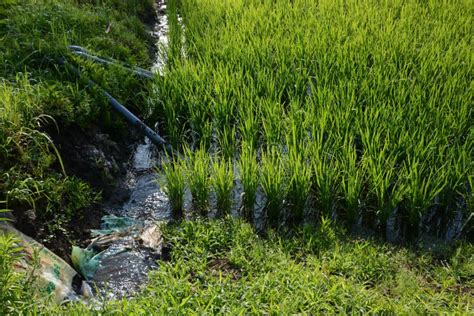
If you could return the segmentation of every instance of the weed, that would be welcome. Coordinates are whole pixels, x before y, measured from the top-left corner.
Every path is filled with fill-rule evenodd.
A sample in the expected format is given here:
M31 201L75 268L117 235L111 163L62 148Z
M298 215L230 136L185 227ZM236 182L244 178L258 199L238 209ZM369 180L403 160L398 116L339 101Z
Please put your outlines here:
M1 233L0 236L0 298L3 302L0 308L0 314L5 315L18 313L18 311L33 311L35 302L41 307L41 299L34 293L35 288L34 283L36 279L34 272L34 268L26 272L19 272L14 270L14 267L20 265L23 259L22 248L18 246L18 241L13 235Z

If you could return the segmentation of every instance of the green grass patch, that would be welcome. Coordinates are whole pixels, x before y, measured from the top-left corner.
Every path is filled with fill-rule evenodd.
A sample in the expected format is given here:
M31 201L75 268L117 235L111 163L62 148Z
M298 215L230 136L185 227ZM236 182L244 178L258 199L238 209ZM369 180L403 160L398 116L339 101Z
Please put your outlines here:
M355 313L395 313L408 314L431 313L472 313L473 246L469 244L459 244L441 260L437 260L429 254L417 253L411 250L395 247L372 240L349 239L326 221L318 227L305 226L291 234L283 235L270 231L267 238L260 238L250 225L240 220L227 218L222 220L208 221L188 221L165 229L165 239L172 244L171 262L159 262L159 268L151 273L149 282L144 290L131 299L119 301L104 301L96 311L101 313L150 314L210 314L223 313L236 314ZM89 307L81 304L75 304L65 307L53 309L55 313L91 314Z

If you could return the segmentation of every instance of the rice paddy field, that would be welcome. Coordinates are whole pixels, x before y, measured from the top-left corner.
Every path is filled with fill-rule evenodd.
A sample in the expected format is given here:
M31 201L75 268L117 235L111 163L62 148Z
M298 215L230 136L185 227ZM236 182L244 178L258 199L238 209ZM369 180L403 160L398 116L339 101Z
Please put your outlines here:
M108 147L130 147L135 138L121 117L112 112L99 92L58 66L58 60L65 57L152 126L172 145L173 153L158 152L157 172L174 220L160 227L170 258L158 261L143 287L132 295L115 300L105 297L54 304L35 288L34 270L23 274L13 268L23 259L14 237L0 234L0 315L44 315L319 314L473 314L474 281L474 106L473 1L371 0L166 0L167 38L156 49L150 31L156 7L155 1L9 0L0 3L0 222L10 209L24 227L30 220L30 234L65 258L70 246L81 242L84 218L92 217L102 198L103 182L116 185L107 168L107 157L92 161L97 172L83 176L70 161L80 161L64 149L65 143L98 142L90 130L106 136ZM156 56L166 66L150 81L138 79L117 66L106 69L70 55L67 45L81 45L101 55L149 69ZM105 152L118 159L131 153L116 155L114 149Z
M257 190L261 188L266 199L265 216L269 225L276 226L282 222L294 224L329 217L349 227L358 222L385 234L387 222L391 217L404 227L405 235L429 229L445 235L447 228L431 220L434 215L447 225L459 211L465 221L472 214L474 170L472 15L472 1L203 1L184 1L170 2L171 42L167 51L168 65L164 76L157 79L156 113L168 138L176 148L190 146L184 157L174 163L188 165L189 186L200 210L206 208L205 196L210 185L216 191L220 212L229 212L232 201L228 201L233 179L240 181L243 188L243 216L252 221ZM173 191L176 175L169 176L169 188ZM173 168L174 173L181 173L183 168ZM212 184L205 181L206 176L214 179ZM182 17L182 22L176 17L177 11Z

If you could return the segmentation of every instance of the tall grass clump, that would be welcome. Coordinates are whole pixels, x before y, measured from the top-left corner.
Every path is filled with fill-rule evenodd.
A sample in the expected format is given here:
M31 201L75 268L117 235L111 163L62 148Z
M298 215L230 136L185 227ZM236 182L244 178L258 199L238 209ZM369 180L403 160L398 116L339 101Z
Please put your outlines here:
M0 306L0 314L7 315L32 312L36 306L41 306L41 302L39 298L35 293L35 283L36 279L35 274L36 262L28 271L24 272L15 271L15 267L21 266L23 258L22 248L18 244L16 237L9 234L0 233L0 298L2 302Z
M234 178L233 165L231 161L221 158L214 157L212 164L212 184L214 192L216 196L217 208L217 217L223 217L230 214L231 209L232 205L232 197L231 195L234 182Z

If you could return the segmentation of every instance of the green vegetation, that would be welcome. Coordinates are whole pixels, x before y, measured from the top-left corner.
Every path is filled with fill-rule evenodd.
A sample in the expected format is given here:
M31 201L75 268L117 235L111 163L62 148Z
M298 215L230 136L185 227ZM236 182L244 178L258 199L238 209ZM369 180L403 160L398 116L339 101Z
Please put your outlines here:
M194 211L206 218L208 214L208 202L211 184L209 170L210 159L205 150L202 148L193 153L190 149L187 149L186 154L188 158L187 173L187 177L191 193L192 194Z
M143 22L150 19L152 0L6 0L0 6L0 221L6 208L35 219L43 241L53 234L69 234L66 228L101 196L86 183L69 175L51 135L68 128L86 129L95 124L117 137L126 134L126 125L112 113L105 99L58 65L59 58L67 58L136 113L148 113L150 121L158 120L172 146L185 154L171 157L159 168L175 219L182 219L186 189L191 192L194 210L202 216L195 221L180 221L163 228L165 240L172 248L170 261L160 261L145 287L132 298L119 300L99 299L90 305L79 302L58 306L36 296L32 274L15 272L14 267L21 261L20 250L11 236L0 236L0 314L186 314L403 313L473 313L474 247L469 241L460 241L430 249L409 242L405 247L389 245L374 237L365 240L347 233L356 223L384 235L388 221L395 213L407 241L416 241L430 213L446 224L461 210L464 232L473 232L474 192L474 121L473 116L472 1L359 0L168 0L170 38L164 75L156 78L152 86L118 68L103 68L70 55L67 45L81 45L95 53L147 68L150 64L150 36ZM264 195L267 230L261 235L254 231L254 206L261 191ZM228 216L235 204L233 190L242 185L242 219ZM216 197L217 219L207 220L211 195Z
M255 203L259 180L259 173L257 159L254 152L252 143L250 142L247 147L246 143L242 143L242 152L240 156L239 165L239 175L243 188L244 193L243 198L243 202L242 217L251 223L253 220L254 205Z
M220 159L216 158L212 163L212 182L217 202L217 216L220 217L230 214L232 203L231 193L233 185L234 174L233 171L233 167L230 161L224 159Z
M12 269L13 266L21 264L22 257L21 250L17 245L17 240L11 236L0 235L0 300L2 303L0 306L0 315L7 315L17 313L19 314L23 311L30 311L32 314L37 308L37 304L43 301L34 294L34 276L31 270L26 273L16 272Z
M186 185L186 181L185 166L183 161L178 161L173 158L170 162L162 162L163 171L165 178L163 182L163 187L169 199L171 208L172 214L173 219L178 220L182 219L183 215L184 197Z
M382 244L373 240L349 239L325 221L318 227L305 226L298 229L295 234L286 236L270 231L268 237L263 239L257 235L249 224L230 218L220 220L206 221L202 220L188 221L165 229L165 237L172 245L172 259L168 262L159 262L159 268L150 275L150 280L146 287L133 298L118 301L106 300L95 305L93 313L91 307L81 303L47 307L41 310L47 314L86 315L99 313L144 315L157 314L212 314L221 313L238 314L353 313L398 313L405 314L442 313L468 314L473 312L472 297L474 266L474 249L472 244L459 244L442 258Z
M282 156L278 149L272 146L270 151L262 153L262 184L261 182L262 188L266 195L267 199L266 211L269 221L272 225L276 225L281 218L281 215L285 194L287 190Z
M348 227L359 221L384 234L387 220L396 212L403 226L417 235L421 223L430 211L442 215L446 223L460 206L465 222L472 212L472 177L474 173L473 92L472 27L472 2L468 0L447 2L391 1L334 1L170 0L169 18L175 20L173 28L179 27L176 11L183 17L184 31L171 32L171 47L168 52L173 61L162 78L157 78L157 112L166 114L162 120L166 131L176 144L185 145L189 142L209 148L209 128L217 151L224 159L238 160L250 201L245 202L248 210L256 186L262 186L267 198L266 214L271 223L285 217L299 223L308 215L331 216ZM248 156L257 156L261 177L255 176L256 183L249 183L248 172L255 173ZM176 140L174 132L187 130ZM166 116L172 104L172 117ZM464 229L472 229L471 221Z
M85 129L97 123L117 136L125 135L126 125L111 112L106 100L94 91L86 89L86 85L57 64L60 58L65 58L74 63L113 95L137 112L145 112L147 85L120 69L99 67L71 55L68 51L68 45L80 45L99 55L109 56L129 63L145 66L150 63L149 52L150 37L140 18L144 20L151 10L152 1L85 1L63 0L57 1L9 0L0 4L0 115L0 202L0 208L13 209L18 216L29 212L28 216L36 221L35 227L42 239L60 232L66 234L66 238L71 239L66 228L73 218L82 217L82 211L101 198L88 184L68 175L58 151L50 135L59 134L68 129ZM128 91L136 91L131 95Z

